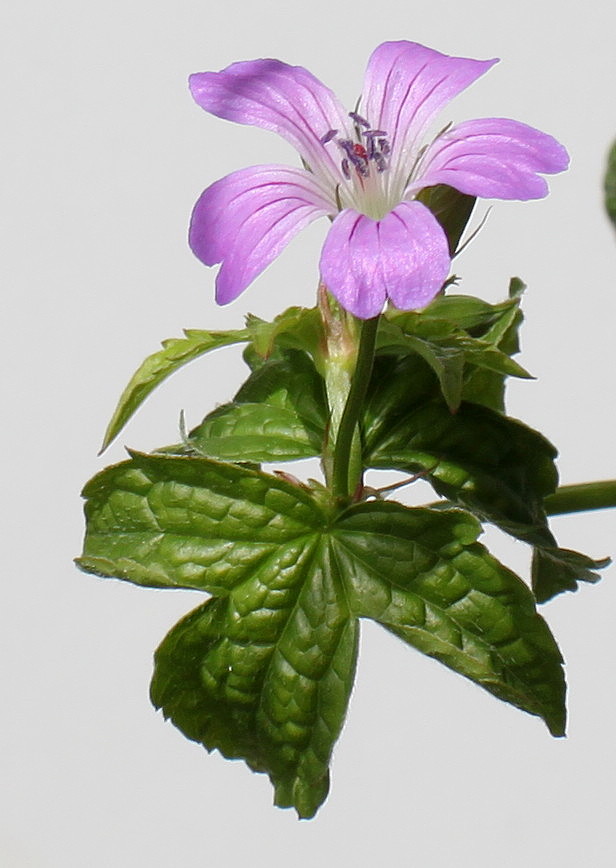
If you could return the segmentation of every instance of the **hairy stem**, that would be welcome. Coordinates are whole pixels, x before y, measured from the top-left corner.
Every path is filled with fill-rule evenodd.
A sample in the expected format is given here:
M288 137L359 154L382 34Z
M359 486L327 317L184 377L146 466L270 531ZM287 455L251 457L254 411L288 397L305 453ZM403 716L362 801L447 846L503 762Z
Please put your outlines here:
M375 344L379 317L377 316L362 323L356 364L352 379L351 385L337 433L333 459L332 488L334 496L344 498L352 496L361 478L361 469L358 479L355 473L350 473L351 448L362 409L373 365Z
M559 487L556 492L545 499L545 507L548 515L564 514L612 507L616 507L616 479L594 482L569 485Z

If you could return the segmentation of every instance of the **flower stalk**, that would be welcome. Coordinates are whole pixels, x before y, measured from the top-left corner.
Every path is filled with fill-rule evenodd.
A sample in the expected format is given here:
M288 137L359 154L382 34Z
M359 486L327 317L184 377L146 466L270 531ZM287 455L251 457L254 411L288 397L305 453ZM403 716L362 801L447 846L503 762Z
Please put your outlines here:
M545 502L546 514L551 515L557 515L608 508L616 506L616 480L601 481L568 485L559 487L555 493L546 498Z
M362 481L363 471L361 459L361 444L358 424L372 370L379 316L362 321L357 358L350 388L336 437L333 460L332 491L336 498L351 498ZM353 454L359 452L359 462Z

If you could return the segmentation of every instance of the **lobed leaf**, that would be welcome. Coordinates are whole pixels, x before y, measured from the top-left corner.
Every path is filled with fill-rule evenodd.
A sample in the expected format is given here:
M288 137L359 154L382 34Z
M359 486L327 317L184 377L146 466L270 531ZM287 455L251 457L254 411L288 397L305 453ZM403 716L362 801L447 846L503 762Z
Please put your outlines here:
M339 514L322 493L244 467L193 457L134 454L130 460L102 472L85 487L87 532L80 565L84 570L151 586L195 588L216 595L173 628L157 651L152 700L187 736L270 775L280 807L294 805L301 817L312 816L328 792L330 754L345 717L357 656L357 618L372 617L411 644L505 700L544 718L553 734L561 734L564 723L564 686L558 653L547 627L535 612L530 590L475 542L480 526L470 515L456 510L410 509L394 503L366 503Z

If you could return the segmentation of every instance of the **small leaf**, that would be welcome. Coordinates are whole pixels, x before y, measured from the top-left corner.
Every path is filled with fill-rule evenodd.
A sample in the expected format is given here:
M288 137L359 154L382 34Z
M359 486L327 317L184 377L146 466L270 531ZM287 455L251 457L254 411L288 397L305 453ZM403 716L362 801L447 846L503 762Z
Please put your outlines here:
M607 214L616 229L616 142L614 142L609 152L604 183L605 205Z
M333 530L334 550L353 613L373 619L424 653L479 684L494 695L544 719L552 735L563 736L565 729L565 687L560 652L545 622L536 612L531 592L521 580L492 557L485 548L474 541L481 529L472 518L463 512L405 508L399 504L382 502L358 505L341 517Z
M291 461L320 455L322 439L303 424L296 413L287 409L256 403L241 403L231 402L210 413L199 427L192 433L188 442L198 454L221 460L259 462Z
M460 404L462 392L462 379L465 359L465 355L463 351L454 346L448 347L418 338L408 337L409 347L424 359L434 371L438 379L443 397L450 411L456 412Z
M448 338L448 345L431 341L411 335L404 334L398 325L390 322L384 324L379 330L378 349L384 353L398 353L408 355L412 351L422 358L432 369L437 377L442 394L451 411L455 412L459 405L461 398L465 357L463 349L457 346L452 338Z
M474 366L487 369L503 375L526 379L533 379L532 375L508 355L487 341L461 336L452 338L452 344L464 354L465 362Z
M153 390L165 379L185 364L200 356L217 348L250 340L250 336L247 330L217 332L194 330L185 330L185 337L164 340L162 349L146 358L131 379L122 394L105 434L101 452L112 442L138 408Z
M475 197L462 193L446 185L438 185L431 187L425 188L417 195L417 199L429 208L442 226L448 239L450 256L454 255L459 246L460 239L469 220L476 201Z
M519 306L525 286L519 278L512 278L509 289L510 300L503 305L501 314L480 337L482 341L489 344L509 357L520 351L518 332L524 318ZM482 366L466 378L463 390L463 398L468 401L486 406L499 411L505 411L504 395L505 385L505 375L501 372Z
M234 401L219 408L209 414L191 434L188 442L199 454L226 460L268 462L279 460L288 461L320 455L328 416L323 380L317 373L311 360L304 352L287 351L279 358L272 359L257 367L235 396Z
M271 322L264 321L253 315L248 316L246 322L247 328L250 333L253 349L265 360L271 356L275 349L297 349L305 351L317 361L320 354L320 348L324 340L323 329L320 313L317 308L291 307L281 313Z
M601 577L594 571L604 568L610 564L610 559L595 560L578 552L554 547L534 548L532 566L532 587L538 602L542 603L565 591L577 591L579 582L596 583Z

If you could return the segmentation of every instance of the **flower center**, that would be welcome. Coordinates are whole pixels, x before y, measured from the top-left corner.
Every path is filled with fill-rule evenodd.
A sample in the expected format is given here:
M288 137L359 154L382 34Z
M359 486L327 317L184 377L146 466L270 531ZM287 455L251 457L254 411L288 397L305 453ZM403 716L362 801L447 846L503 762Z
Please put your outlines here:
M387 137L387 132L373 127L368 121L356 112L348 112L354 126L355 140L338 137L338 130L330 129L321 139L321 143L325 146L333 142L340 150L343 155L340 164L343 177L350 183L342 190L338 188L336 193L341 209L350 205L378 220L389 210L385 186L379 178L389 167L388 156L391 150Z

